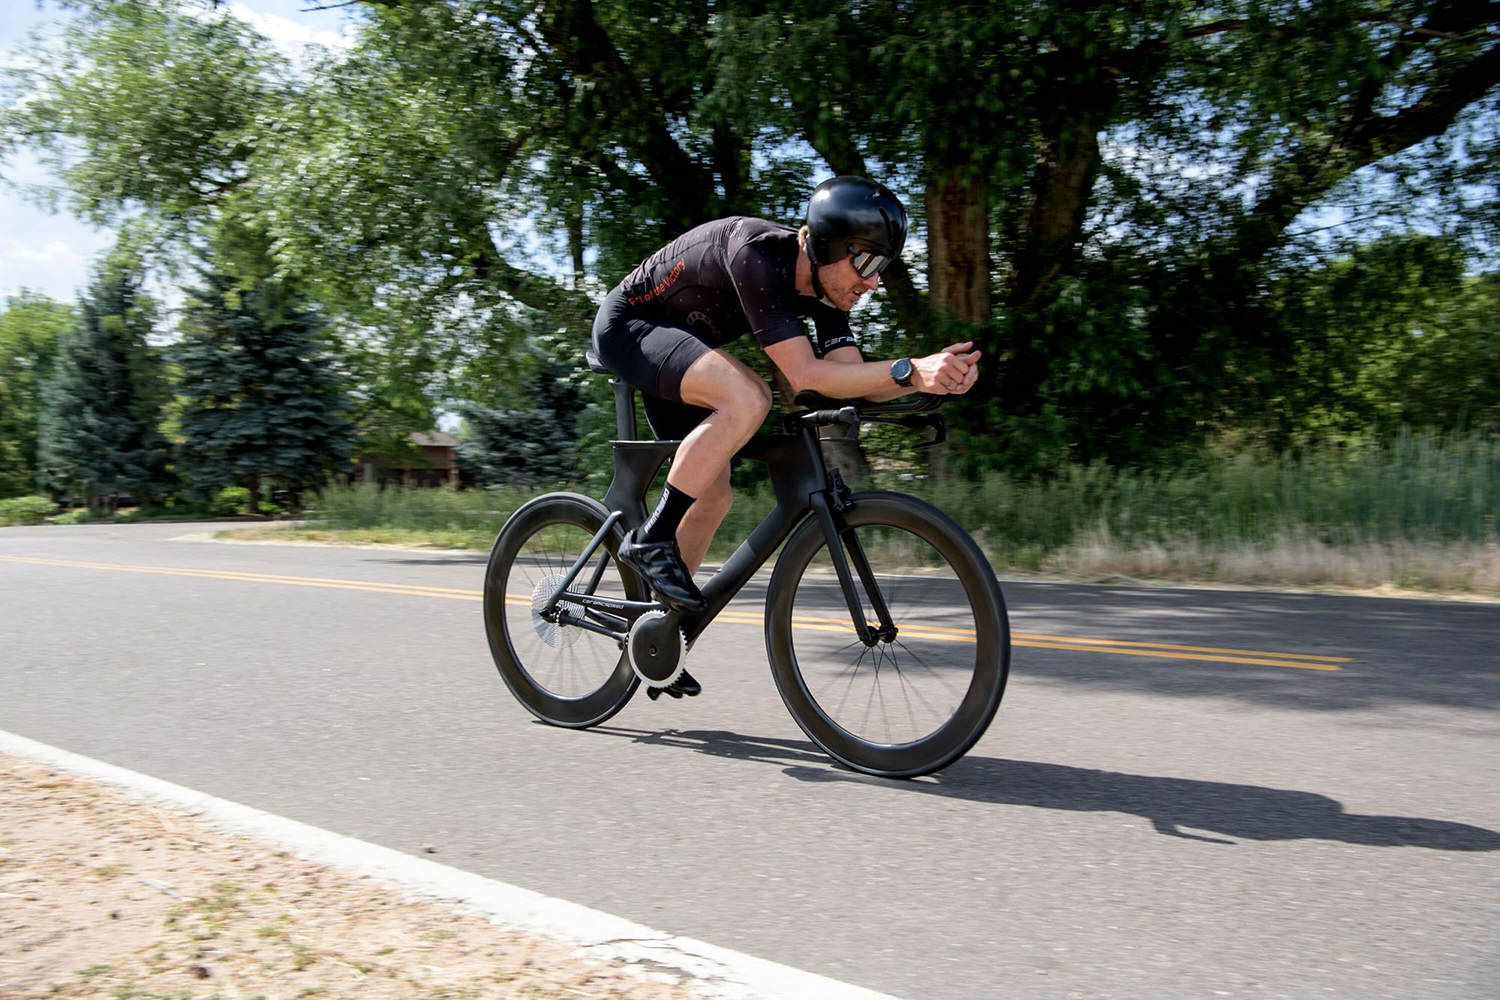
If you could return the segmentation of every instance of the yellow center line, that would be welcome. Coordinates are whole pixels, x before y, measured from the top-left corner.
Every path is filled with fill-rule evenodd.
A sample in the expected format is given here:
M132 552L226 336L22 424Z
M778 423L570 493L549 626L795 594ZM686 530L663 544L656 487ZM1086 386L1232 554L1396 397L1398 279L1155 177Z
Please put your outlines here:
M1324 671L1340 671L1335 664L1352 662L1346 657L1102 639L1051 636L1032 633L1013 633L1013 645L1039 648L1214 662L1239 663ZM184 576L242 582L253 582L461 600L482 601L482 592L466 589L220 570L135 566L84 561L0 555L0 561L69 567ZM922 624L898 624L904 634L928 640L976 643L976 631ZM841 619L794 615L793 623L798 629L853 634L853 626ZM717 618L730 623L763 626L765 617L753 612L725 610ZM531 595L506 594L506 604L529 608Z
M1275 661L1275 665L1302 665L1283 661L1313 661L1319 663L1348 663L1352 658L1319 655L1118 640L1066 637L1017 632L1012 634L1013 645L1092 651L1127 653L1126 647L1133 649L1175 651L1179 653L1207 653L1235 657L1234 662L1262 663ZM947 634L958 637L959 641L975 641L976 631L971 629L958 629L924 624L896 623L902 631L920 631L924 638L935 639ZM838 619L794 616L792 621L797 624L825 623L837 625L852 633L854 628ZM726 611L720 617L747 624L763 623L763 617L752 613ZM1175 656L1164 652L1160 655L1175 658L1215 660L1214 656ZM1131 655L1159 655L1149 652L1139 652ZM1309 669L1339 669L1316 666Z
M5 561L69 567L184 576L244 582L273 583L285 585L352 590L408 596L422 596L464 600L482 600L481 592L473 591L412 585L302 577L229 571L160 567L129 566L116 564L10 556L0 556L0 561Z

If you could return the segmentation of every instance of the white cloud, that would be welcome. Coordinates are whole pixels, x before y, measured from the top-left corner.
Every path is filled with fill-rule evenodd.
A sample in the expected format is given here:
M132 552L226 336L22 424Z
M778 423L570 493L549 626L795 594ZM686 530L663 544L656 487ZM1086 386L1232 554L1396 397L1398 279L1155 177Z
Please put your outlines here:
M84 255L76 251L69 243L59 240L51 240L39 245L28 245L12 238L0 257L0 267L14 266L65 267L75 266L85 259Z
M346 51L353 47L357 28L352 21L344 20L338 32L316 27L276 14L254 9L242 0L236 0L227 7L230 13L266 38L284 56L290 61L298 72L305 71L319 55L319 48L337 51Z
M9 235L0 243L0 296L13 295L26 288L60 301L71 301L87 279L89 266L96 254L112 243L114 234L84 231L79 236L66 239L50 238L42 233L44 226L55 225L58 220L37 213L37 219L28 228L36 235L32 237ZM5 229L13 233L14 211L2 212ZM68 228L79 228L67 219Z

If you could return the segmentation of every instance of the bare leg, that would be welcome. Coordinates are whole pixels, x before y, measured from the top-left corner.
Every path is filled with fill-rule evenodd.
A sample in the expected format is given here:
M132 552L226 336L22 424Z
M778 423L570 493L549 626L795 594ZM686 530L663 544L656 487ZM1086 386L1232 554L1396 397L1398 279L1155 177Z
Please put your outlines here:
M666 481L696 499L678 529L678 542L685 564L692 573L699 568L715 531L730 509L729 460L759 429L770 409L771 395L768 385L743 363L722 351L715 351L697 360L684 375L680 391L684 402L714 410L682 441Z
M717 483L710 490L699 496L686 513L678 529L677 538L682 558L690 573L696 573L700 567L715 533L732 506L732 496L729 479L729 470L726 465Z

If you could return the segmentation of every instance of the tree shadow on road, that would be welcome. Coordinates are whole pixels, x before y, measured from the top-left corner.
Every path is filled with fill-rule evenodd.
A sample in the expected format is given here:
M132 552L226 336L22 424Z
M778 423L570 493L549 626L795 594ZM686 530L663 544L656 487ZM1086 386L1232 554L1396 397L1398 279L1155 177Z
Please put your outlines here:
M781 765L787 775L809 782L849 782L898 793L944 796L985 803L1084 812L1119 812L1143 817L1161 834L1212 843L1235 844L1235 839L1264 841L1314 839L1383 847L1405 846L1452 851L1500 851L1500 832L1463 823L1412 817L1349 814L1337 800L1317 793L1188 779L1139 775L1043 763L968 756L934 776L911 780L882 779L851 772L831 763L815 745L807 741L757 738L721 730L666 730L655 732L598 726L592 731L630 738L633 742L688 749L718 757Z

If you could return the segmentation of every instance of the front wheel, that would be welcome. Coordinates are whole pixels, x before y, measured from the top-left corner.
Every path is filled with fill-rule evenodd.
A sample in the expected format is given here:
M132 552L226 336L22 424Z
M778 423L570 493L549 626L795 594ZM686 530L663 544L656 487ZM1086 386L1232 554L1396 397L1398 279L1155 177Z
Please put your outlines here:
M567 492L541 496L520 507L501 529L488 562L483 594L486 631L495 666L519 702L544 722L580 729L603 722L624 707L640 683L615 640L580 627L551 622L538 613L609 516L602 505L587 497ZM635 573L615 559L621 534L617 524L567 591L636 601L649 600L646 587ZM572 604L570 610L584 615L583 606Z
M817 517L808 518L790 537L775 567L767 596L766 643L773 674L785 704L805 733L833 758L858 771L888 777L914 777L940 769L967 752L984 733L997 710L1008 677L1010 642L1006 605L990 565L971 538L950 517L923 501L897 493L856 493L852 508L834 516L870 631L881 627L877 607L883 602L896 634L867 646L857 635ZM869 572L857 571L861 551Z

